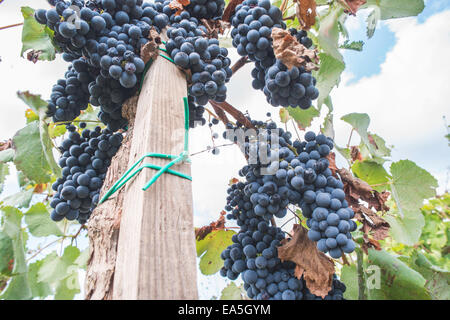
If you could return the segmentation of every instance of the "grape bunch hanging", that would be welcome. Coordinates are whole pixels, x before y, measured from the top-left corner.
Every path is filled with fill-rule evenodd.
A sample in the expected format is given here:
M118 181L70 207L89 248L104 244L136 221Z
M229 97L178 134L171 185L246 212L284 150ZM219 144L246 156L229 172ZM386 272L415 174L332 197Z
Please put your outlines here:
M240 170L239 174L245 180L233 183L228 190L226 210L228 219L235 220L240 228L239 233L232 238L234 243L224 250L221 256L224 261L224 266L221 270L221 275L234 281L241 274L247 294L250 298L284 300L321 299L307 290L304 279L297 279L294 274L295 264L291 262L282 262L278 256L277 249L285 236L282 230L270 224L274 218L285 218L290 204L300 208L309 229L307 238L317 242L318 249L334 258L340 258L343 253L351 253L356 248L350 233L358 227L352 219L355 214L346 201L342 182L332 174L327 157L333 146L332 139L310 131L305 134L305 141L291 141L292 136L289 132L277 127L276 122L251 121L253 129L229 125L224 136L239 144L250 163ZM335 279L331 290L325 298L340 300L345 289L344 285ZM278 142L273 145L271 135L278 134Z
M53 220L77 220L82 224L86 223L98 203L100 191L113 156L117 153L123 139L122 130L126 130L128 123L122 116L122 106L126 100L138 92L146 67L141 55L142 48L148 43L152 29L159 33L165 31L168 39L164 46L174 63L189 74L188 97L190 128L207 123L203 116L206 104L211 101L222 103L227 99L227 84L233 74L227 48L221 47L218 40L210 35L202 19L221 20L226 2L222 0L192 0L183 10L175 9L169 0L157 0L153 3L145 3L141 0L56 0L51 3L55 8L35 11L35 19L54 31L54 42L63 51L62 58L70 64L63 77L53 86L46 113L54 122L67 124L68 136L60 145L62 175L52 186L55 193L51 202ZM241 230L233 238L233 244L221 253L224 264L220 274L234 281L241 274L249 298L287 300L321 299L310 292L303 278L299 279L294 274L295 263L279 260L277 250L286 234L271 223L274 218L284 218L289 205L300 207L309 229L308 238L317 243L317 248L335 259L353 251L355 246L350 233L356 229L353 212L346 201L342 182L331 173L327 156L333 147L333 141L321 134L307 133L304 141L292 140L292 135L272 123L247 119L256 130L256 136L249 135L240 146L247 158L256 154L256 161L245 166L238 172L244 180L234 183L228 190L227 205L228 219L236 221ZM268 0L245 0L236 7L231 17L231 29L232 43L240 56L248 58L253 64L253 88L263 91L269 104L273 106L309 108L319 94L312 73L301 66L288 68L273 52L272 28L286 29L281 11ZM71 124L90 105L99 107L98 117L108 128L88 130L85 123ZM334 274L331 290L324 299L342 300L345 287ZM307 49L313 46L305 31L290 29L289 33ZM250 129L237 121L235 125L227 123L227 133ZM277 146L265 142L276 129L280 134ZM270 174L261 174L264 169ZM271 160L263 163L262 158Z

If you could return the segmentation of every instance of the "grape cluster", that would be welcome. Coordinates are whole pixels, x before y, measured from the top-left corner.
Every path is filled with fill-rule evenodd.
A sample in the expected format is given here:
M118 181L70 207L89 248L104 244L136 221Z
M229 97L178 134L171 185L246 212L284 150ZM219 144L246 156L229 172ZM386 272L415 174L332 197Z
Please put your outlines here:
M233 28L231 32L233 46L237 48L238 54L242 56L248 56L251 61L262 61L266 60L272 65L275 58L272 47L271 29L275 27L285 29L285 24L282 20L282 14L279 8L271 4L270 0L247 0L240 4L236 7L234 16L231 21Z
M353 213L345 199L342 182L332 174L327 157L333 146L333 141L322 134L316 135L312 132L306 132L304 142L296 140L292 143L290 133L276 126L274 122L263 122L249 119L254 129L243 128L241 124L234 126L229 124L223 136L239 144L250 163L239 170L239 175L245 178L245 182L237 182L228 189L227 204L224 209L228 212L227 219L236 220L240 229L239 233L233 240L234 244L229 247L221 254L225 262L221 274L233 280L241 274L249 297L259 299L316 299L307 289L304 282L295 278L294 273L295 264L287 262L281 262L277 255L277 248L285 235L281 229L268 225L272 218L284 218L289 204L298 206L307 219L308 237L317 243L318 250L328 253L334 258L340 257L342 252L351 253L354 249L354 244L350 233L356 229L356 223L351 220ZM345 286L336 280L332 289L326 299L341 299ZM271 139L276 132L278 136L278 141Z
M231 33L233 40L233 45L241 56L247 56L251 60L255 62L255 66L251 73L253 80L252 85L254 89L262 90L266 96L267 100L271 105L275 106L309 108L313 100L317 98L320 92L315 87L316 79L302 67L294 67L289 70L280 60L276 58L273 51L271 33L274 27L286 29L286 27L282 19L282 12L275 6L271 5L269 0L247 0L236 7L235 13L231 21L233 28ZM308 48L312 45L312 41L307 36L306 32L289 29L290 33L301 43Z
M190 128L193 128L200 124L202 126L206 124L206 120L203 116L205 109L203 106L196 105L193 97L189 95L188 97L189 113L189 124Z
M216 20L221 18L224 10L225 4L225 0L192 0L186 9L191 15L200 19L203 18L208 19L212 19Z
M148 42L147 38L152 27L160 30L168 24L169 20L167 15L158 11L162 10L161 3L145 3L141 0L94 0L85 2L80 0L60 1L55 2L55 8L47 10L40 9L35 12L35 17L38 22L46 25L55 32L55 40L57 44L63 51L63 60L73 63L76 72L83 72L83 80L91 80L89 85L90 102L94 105L101 107L99 118L113 131L124 127L127 122L121 116L121 106L126 99L135 93L145 65L140 56L141 47ZM47 113L59 120L73 120L86 105L84 97L82 103L72 100L74 107L68 111L58 111L58 109L68 109L51 101ZM80 70L76 68L75 63L80 64ZM87 85L83 81L84 89Z
M316 80L313 76L302 67L298 67L294 66L289 70L280 60L276 59L276 63L267 70L265 76L265 85L263 89L269 103L274 106L293 107L299 106L302 109L307 109L311 106L312 100L318 98L319 92L315 86Z
M190 70L192 75L191 80L192 84L189 90L189 94L195 98L195 103L202 106L208 103L209 99L221 102L225 101L227 88L224 83L228 82L232 74L230 66L231 61L228 57L228 49L219 46L219 41L213 38L209 39L205 36L207 31L205 27L199 24L197 18L191 17L188 11L184 11L179 15L170 15L171 26L167 30L167 35L169 39L166 44L166 48L176 64L182 68Z
M310 293L303 278L299 279L295 278L295 264L289 261L283 262L278 258L277 248L285 237L284 232L279 228L270 225L266 219L256 214L252 201L253 195L248 196L250 192L249 183L237 182L228 189L228 206L235 205L231 211L227 218L236 219L238 224L241 228L238 234L232 237L233 244L222 252L221 257L224 261L224 266L220 272L222 276L227 277L231 280L235 280L241 274L248 297L260 300L304 300L322 299ZM333 282L332 289L324 299L341 300L346 286L335 278ZM272 195L268 201L272 205L278 201L276 196ZM245 166L239 174L247 176L249 168Z
M91 74L87 70L87 63L82 57L79 60L75 61L69 66L68 70L65 74L65 78L58 80L56 84L53 86L52 91L46 112L47 116L52 117L54 122L63 121L71 121L80 115L80 111L84 110L88 107L89 97L89 92L88 88L89 84L92 80Z
M51 201L50 206L54 209L51 213L51 218L55 221L59 221L65 218L69 220L77 220L82 224L86 223L91 213L97 204L99 199L99 193L106 175L107 170L112 158L118 150L121 144L123 137L121 133L112 133L108 128L102 131L100 127L97 127L93 130L86 129L86 123L80 123L80 128L85 128L80 135L73 124L68 126L69 134L68 139L64 140L59 148L62 154L59 160L59 165L62 169L62 176L52 185L52 189L56 192Z
M296 37L297 41L303 45L307 48L310 48L312 45L313 44L311 39L307 36L307 32L304 30L298 30L294 28L290 28L289 31L292 36Z

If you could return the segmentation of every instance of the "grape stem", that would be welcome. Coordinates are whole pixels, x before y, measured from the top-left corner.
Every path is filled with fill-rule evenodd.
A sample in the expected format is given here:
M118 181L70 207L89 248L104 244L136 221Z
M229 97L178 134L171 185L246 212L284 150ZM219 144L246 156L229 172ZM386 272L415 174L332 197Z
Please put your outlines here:
M290 15L292 16L282 18L283 21L290 20L294 20L296 16L295 13L294 15Z
M366 300L365 292L364 279L363 260L363 254L362 250L358 248L356 251L357 257L357 263L358 283L358 299L361 300Z
M189 155L191 157L195 155L196 155L212 150L210 149L207 149L193 153ZM224 144L216 146L214 147L217 148L228 146L234 145L234 143L227 143L229 144Z
M246 56L242 57L238 60L237 59L236 63L231 67L232 73L233 76L239 69L243 67L246 63L251 62L248 58L249 57Z

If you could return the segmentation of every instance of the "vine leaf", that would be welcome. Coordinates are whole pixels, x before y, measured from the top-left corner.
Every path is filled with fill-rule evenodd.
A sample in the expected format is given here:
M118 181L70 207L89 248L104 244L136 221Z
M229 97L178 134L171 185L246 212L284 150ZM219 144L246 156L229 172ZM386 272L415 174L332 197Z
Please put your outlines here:
M232 282L229 284L222 290L220 300L242 300L243 296L243 292L241 286L238 287L234 282Z
M56 287L55 294L55 299L73 299L74 295L80 292L78 277L78 271L79 267L76 262L80 255L80 251L77 247L71 246L67 246L64 251L63 256L58 256L54 251L41 260L42 263L38 271L37 282L49 283L52 287Z
M350 300L358 300L358 291L359 293L358 284L358 276L356 267L355 263L351 265L344 265L341 270L341 275L340 279L344 284L345 282L346 290L344 293L344 298Z
M345 40L344 43L339 46L339 48L344 49L357 51L361 52L363 50L364 42L360 40L361 41L354 41L350 42L349 40Z
M370 13L367 18L366 23L367 21L367 29L366 34L368 38L368 39L372 38L375 32L377 24L380 19L380 9L377 7L375 7Z
M318 251L315 243L308 238L306 229L302 226L298 224L294 224L292 232L291 231L292 237L290 240L282 240L282 244L278 249L278 256L283 261L291 261L296 263L295 274L299 280L303 275L303 277L309 290L314 294L318 296L325 297L331 289L334 270L334 262L323 253Z
M321 17L320 22L317 39L320 47L326 55L328 55L332 57L339 62L343 64L343 57L338 49L338 44L340 32L339 31L339 17L344 14L343 8L339 5L331 6L330 11L325 15ZM322 57L319 58L322 60Z
M3 185L7 176L8 176L9 172L9 168L8 164L7 164L0 162L0 195L3 190Z
M362 161L358 158L353 164L351 168L353 173L359 178L366 182L370 185L376 185L381 184L381 186L372 187L376 190L381 192L386 189L386 185L382 185L388 183L390 176L384 168L383 166L376 162L370 160L366 160ZM352 156L353 158L353 151Z
M311 126L312 120L320 115L319 111L315 108L312 105L311 107L305 110L304 110L300 108L296 108L288 107L287 109L290 116L294 119L297 124L297 125L301 130L305 130L307 127Z
M9 206L7 207L2 207L3 217L4 221L3 226L3 231L12 241L14 256L14 265L12 271L13 276L8 284L8 285L0 297L0 299L23 300L32 298L32 293L28 281L28 277L27 275L28 269L25 258L25 248L24 244L26 241L23 237L24 233L22 232L21 223L23 215L21 211L13 207Z
M231 237L236 233L231 230L215 230L210 233L202 240L196 241L196 245L197 255L200 259L199 267L202 274L206 275L210 275L214 274L220 270L223 265L223 261L220 256L221 252L233 243L232 242Z
M418 241L425 223L424 217L420 210L424 200L435 196L438 184L436 179L429 173L425 170L419 167L413 162L409 160L401 160L391 164L390 170L392 177L392 183L390 187L392 194L397 206L397 215L393 216L389 216L386 218L392 228L392 236L397 241L409 245L413 245Z
M374 300L385 299L400 299L429 300L430 296L425 287L426 281L424 277L419 273L411 268L404 262L384 250L380 250L368 249L368 257L369 263L375 273L372 277L368 275L367 282L374 285L368 286L369 297ZM379 268L377 272L376 266Z
M12 240L5 232L1 231L0 232L0 274L4 274L8 275L10 274L12 270L11 265L11 261L14 261L14 257L13 244Z
M345 1L347 5L350 10L350 13L354 15L358 10L360 7L366 3L366 0L345 0Z
M22 190L14 194L4 198L1 202L2 206L6 207L8 206L20 208L27 208L29 205L34 191L33 189L29 189L27 190Z
M27 7L22 7L21 11L24 18L24 23L22 31L22 46L21 57L27 50L33 50L34 54L32 59L46 60L51 61L55 59L57 50L52 40L54 32L46 26L38 23L34 18L34 9Z
M1 150L0 153L0 162L5 163L12 161L13 161L14 157L14 151L11 147L10 149Z
M188 6L190 4L190 0L172 0L169 4L169 8L175 10L176 10L175 15L176 16L180 15L181 13L184 9L184 7Z
M320 64L320 68L316 75L317 83L317 88L319 91L319 95L317 105L320 111L321 107L325 102L333 88L340 83L340 77L345 68L344 62L327 53L319 53Z
M411 267L420 273L427 281L425 286L429 292L433 300L450 300L450 271L442 269L434 265L419 251L415 251L410 258L412 262Z
M425 7L423 0L368 0L364 7L374 7L379 8L380 14L380 19L383 20L397 18L407 17L412 16L416 16L422 12Z
M217 221L211 222L210 225L201 227L202 228L195 228L195 236L197 241L203 240L207 235L213 231L218 230L223 230L225 227L225 217L226 213L227 212L223 211L220 214L220 216Z
M308 71L317 70L319 61L316 49L308 49L302 44L298 42L296 38L290 35L289 31L278 28L272 28L273 50L277 59L281 60L286 67L291 70L294 66L298 67L303 66Z
M50 219L50 216L45 205L42 203L35 203L25 214L25 222L27 225L31 235L38 237L43 237L51 235L59 236L63 236L63 233L55 222Z
M316 1L314 0L296 0L297 5L296 10L296 15L303 29L308 30L309 28L315 24L316 12Z
M42 266L43 262L44 261L40 260L29 265L28 275L28 279L32 293L32 296L35 297L45 298L53 293L53 292L48 282L39 282L38 279L38 274L39 270Z
M34 121L18 131L13 138L13 147L15 151L14 162L18 170L21 170L28 179L33 180L37 183L45 183L51 181L51 169L41 139L40 121Z

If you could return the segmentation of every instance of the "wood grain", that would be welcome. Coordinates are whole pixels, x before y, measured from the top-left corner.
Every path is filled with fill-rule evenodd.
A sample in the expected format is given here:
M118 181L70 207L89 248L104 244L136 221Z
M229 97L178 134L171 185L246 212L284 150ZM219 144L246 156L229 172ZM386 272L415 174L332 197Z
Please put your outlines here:
M163 174L146 192L141 189L157 171L147 168L126 185L124 196L113 287L113 299L198 299L195 240L194 235L192 194L191 181L168 174ZM171 62L160 57L153 62L146 76L138 102L129 158L128 167L135 163L142 155L153 152L177 155L183 151L184 131L184 111L183 98L188 93L185 75ZM182 163L171 168L190 175L190 164ZM168 160L147 158L144 162L160 165L167 164Z

